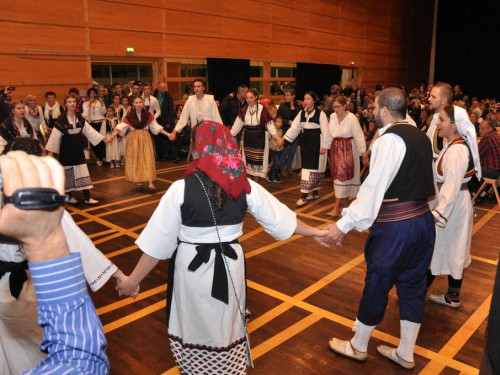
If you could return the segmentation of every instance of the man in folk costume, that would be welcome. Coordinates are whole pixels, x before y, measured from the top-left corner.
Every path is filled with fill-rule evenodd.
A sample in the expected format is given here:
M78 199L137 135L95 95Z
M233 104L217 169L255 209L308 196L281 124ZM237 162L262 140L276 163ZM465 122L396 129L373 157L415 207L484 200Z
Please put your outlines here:
M219 123L223 123L221 118L213 95L204 94L205 88L205 84L203 80L199 79L195 79L193 82L194 95L189 96L184 106L179 120L174 130L169 138L172 142L176 138L176 134L181 132L183 128L187 125L190 119L191 126L193 126L204 121L213 121Z
M429 106L434 112L433 118L426 133L431 141L434 161L436 160L447 141L444 139L438 136L437 124L439 117L439 112L446 106L451 104L453 93L451 86L447 83L442 82L438 82L433 88L428 98Z
M328 225L329 235L325 241L340 245L350 230L364 231L373 225L365 245L365 257L367 265L365 284L354 328L355 334L351 340L344 341L334 338L329 341L329 347L336 353L358 361L366 361L368 343L375 326L383 320L388 300L388 292L396 285L399 301L401 340L397 349L382 345L377 348L379 353L408 369L414 368L413 350L421 323L425 305L426 272L431 260L435 237L435 227L434 218L428 207L427 199L435 195L432 165L432 152L429 139L417 128L402 121L406 114L406 95L399 88L388 88L379 93L375 101L375 118L381 135L373 145L370 173L362 185L355 201L342 212L343 216L336 224Z

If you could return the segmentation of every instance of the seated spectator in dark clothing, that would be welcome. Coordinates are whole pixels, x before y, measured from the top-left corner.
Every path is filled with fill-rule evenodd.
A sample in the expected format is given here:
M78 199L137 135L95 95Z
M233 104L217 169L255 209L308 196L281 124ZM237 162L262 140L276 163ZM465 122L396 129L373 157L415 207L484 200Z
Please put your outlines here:
M492 125L492 122L488 120L483 120L479 126L479 133L481 137L481 140L478 147L479 151L481 170L483 178L487 178L496 179L500 178L500 136ZM484 181L479 182L474 176L468 184L469 189L472 193L476 192ZM482 192L481 197L486 196L486 192Z
M377 130L377 126L376 126L374 121L373 120L369 122L368 129L365 136L365 140L367 148L368 149L373 140L374 137Z
M419 100L417 99L413 99L409 107L408 112L409 116L414 120L418 128L421 128L421 124L420 126L421 120L420 116L421 112L421 105Z
M474 127L475 127L477 136L480 137L479 130L479 126L480 124L478 120L480 120L475 112L471 112L469 116L471 122Z
M429 106L425 105L421 110L420 115L420 127L419 127L423 132L427 132L429 126L432 121L432 114L431 110Z
M487 118L490 113L490 107L489 103L485 101L485 102L481 104L480 108L482 112L481 117L484 120L488 119Z

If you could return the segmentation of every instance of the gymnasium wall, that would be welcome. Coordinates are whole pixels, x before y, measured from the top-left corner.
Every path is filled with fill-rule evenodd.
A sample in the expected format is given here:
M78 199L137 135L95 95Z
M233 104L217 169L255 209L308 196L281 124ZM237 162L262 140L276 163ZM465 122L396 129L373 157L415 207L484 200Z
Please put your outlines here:
M421 79L428 79L434 0L356 0L182 0L119 0L19 0L0 2L0 51L2 62L0 73L0 87L13 84L18 88L13 97L22 98L27 94L35 94L40 98L50 86L61 100L72 85L85 90L91 82L91 61L152 62L156 80L168 78L169 62L176 58L201 58L212 57L245 58L265 62L307 62L333 64L357 68L359 77L371 92L377 82L387 86L404 84L408 87L417 87ZM135 48L134 54L126 54L125 49L131 46Z

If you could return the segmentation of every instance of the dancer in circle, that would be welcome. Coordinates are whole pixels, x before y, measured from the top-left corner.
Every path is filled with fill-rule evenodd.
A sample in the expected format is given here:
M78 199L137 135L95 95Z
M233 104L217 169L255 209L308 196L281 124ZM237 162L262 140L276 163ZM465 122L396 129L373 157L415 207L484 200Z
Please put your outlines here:
M56 121L50 138L45 148L51 157L54 153L59 154L59 162L64 166L66 179L65 186L66 191L71 198L69 203L74 204L79 203L72 195L72 191L83 191L85 198L85 203L94 205L100 202L90 197L90 189L93 187L86 162L83 143L87 145L89 140L94 146L98 144L102 141L109 143L111 139L103 136L87 123L80 113L76 112L77 103L75 98L71 96L67 96L64 100L64 105L67 111L62 113Z
M334 181L335 199L335 205L332 211L326 214L332 217L339 217L342 209L348 206L349 202L349 197L356 197L358 191L360 186L360 157L366 150L366 145L361 128L356 116L346 110L347 103L344 97L339 96L334 99L333 106L334 112L331 116L323 148L330 151L330 163L331 177Z
M124 135L127 130L130 130L130 134L126 144L125 157L126 162L125 167L125 177L127 181L131 181L137 184L137 191L142 191L142 181L148 181L150 190L154 192L155 188L153 182L156 178L155 159L153 145L148 130L155 134L162 134L168 136L171 134L164 130L156 121L153 114L145 110L142 97L138 96L133 99L133 109L128 112L121 123L117 126L111 137L112 140L120 134Z
M121 282L117 287L125 295L133 294L141 280L153 270L160 260L170 258L168 286L167 319L169 339L173 355L181 374L191 374L197 372L205 374L246 374L246 363L251 366L250 352L245 320L246 302L245 271L245 256L237 239L242 233L243 220L248 210L275 239L284 240L294 233L314 237L320 244L326 232L309 226L297 219L295 214L257 183L248 180L235 139L224 125L207 121L192 130L195 134L194 141L200 157L192 162L185 174L185 178L174 182L162 198L158 207L136 243L144 253L129 278Z
M299 135L302 134L301 153L302 166L301 179L301 196L296 204L300 207L306 204L308 200L314 200L319 198L319 190L323 182L327 159L326 151L323 147L324 139L328 131L328 120L325 113L318 108L319 103L319 99L315 92L309 91L304 96L303 106L304 110L300 111L293 121L291 127L285 134L285 145L290 146Z
M242 153L242 157L246 167L246 172L254 181L259 182L261 177L265 178L268 170L269 148L268 138L266 136L266 129L276 141L279 147L283 146L284 140L279 138L276 131L271 114L258 101L259 92L255 89L250 89L246 95L246 99L247 105L241 109L231 129L231 134L235 136L244 128Z

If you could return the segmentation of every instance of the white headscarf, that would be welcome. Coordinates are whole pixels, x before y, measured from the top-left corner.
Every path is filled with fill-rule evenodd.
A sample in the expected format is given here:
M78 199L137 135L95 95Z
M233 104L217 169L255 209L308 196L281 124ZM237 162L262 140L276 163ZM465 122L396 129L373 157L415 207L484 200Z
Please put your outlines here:
M454 105L454 112L455 122L457 126L457 130L461 136L466 142L469 148L473 160L477 178L481 181L481 170L477 139L476 132L474 125L470 122L469 117L465 109Z

